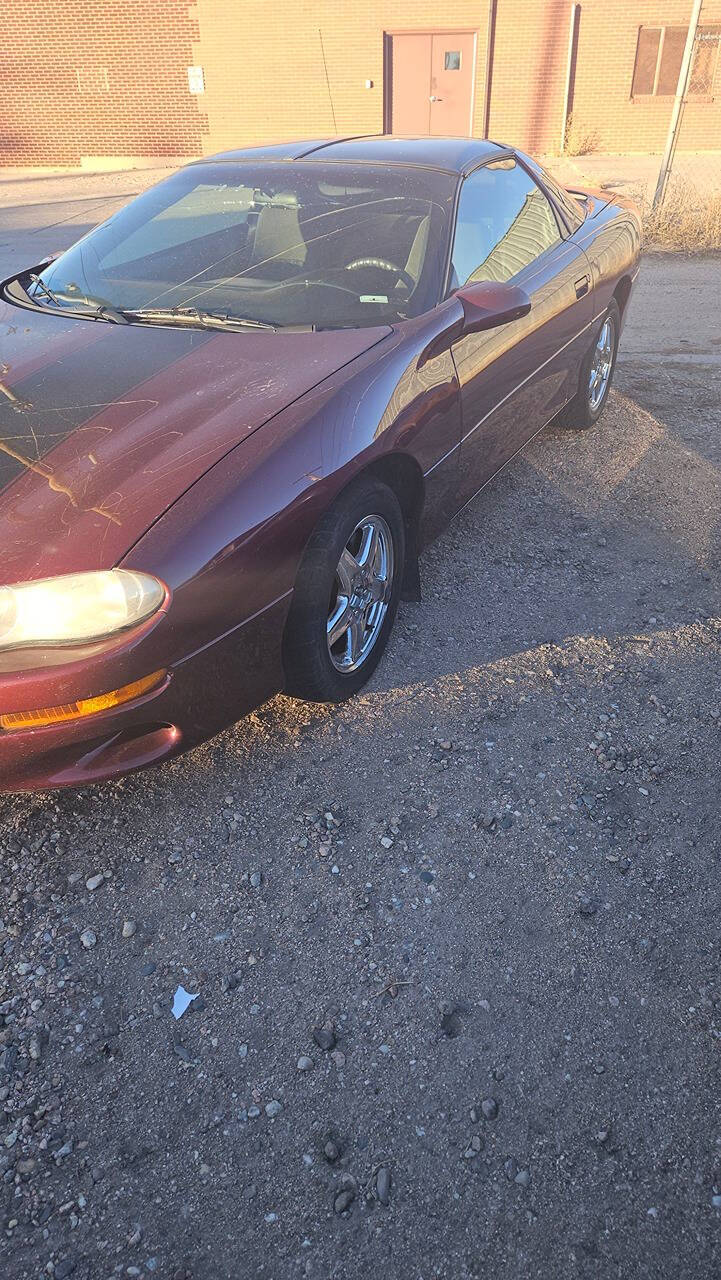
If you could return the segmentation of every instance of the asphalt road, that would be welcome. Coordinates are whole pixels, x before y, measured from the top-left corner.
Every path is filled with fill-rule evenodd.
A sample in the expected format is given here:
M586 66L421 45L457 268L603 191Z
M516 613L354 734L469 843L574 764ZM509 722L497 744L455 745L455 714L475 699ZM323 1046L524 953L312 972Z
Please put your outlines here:
M151 1276L206 1280L349 1280L383 1273L406 1280L552 1277L699 1280L718 1276L721 1215L719 785L721 705L721 323L718 317L720 261L645 260L627 328L615 391L600 425L587 436L547 429L423 555L423 602L403 605L388 654L364 695L327 710L278 698L206 746L155 772L74 794L1 798L0 1163L1 1274L9 1280ZM0 187L0 261L6 269L67 243L139 175L35 186ZM177 1022L170 1007L178 985L199 996Z

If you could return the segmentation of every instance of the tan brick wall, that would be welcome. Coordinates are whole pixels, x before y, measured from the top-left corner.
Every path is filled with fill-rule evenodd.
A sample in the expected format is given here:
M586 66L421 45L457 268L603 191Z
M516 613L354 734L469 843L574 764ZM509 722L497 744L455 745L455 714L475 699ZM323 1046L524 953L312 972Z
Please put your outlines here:
M582 7L579 35L578 69L574 106L574 119L597 130L600 150L627 152L663 151L673 102L671 97L632 100L631 89L639 26L687 25L691 6L690 0L634 0L628 3L605 3L601 0L587 0ZM721 149L721 54L716 69L711 101L695 101L692 97L686 104L679 137L679 148L688 151ZM721 0L705 0L701 15L701 25L721 24Z
M311 138L326 135L382 132L383 126L383 31L478 29L474 132L481 132L483 119L482 86L488 6L481 0L452 0L442 6L435 0L289 0L277 4L264 0L197 0L201 39L195 54L206 71L206 107L211 128L203 146L208 151L274 139ZM373 89L363 87L367 79L373 80ZM324 70L323 49L328 71L328 84Z
M281 5L262 0L197 0L200 38L195 59L205 66L209 131L204 140L205 152L255 142L381 130L383 126L383 32L414 30L472 29L478 32L473 132L482 133L488 6L485 0L450 0L442 6L435 0L366 0L361 4L328 0L287 0ZM631 88L639 25L687 24L692 0L582 0L574 98L574 119L598 134L600 150L660 152L665 142L672 102L667 98L632 101ZM571 7L569 0L497 0L489 136L538 152L558 151L561 140ZM680 144L688 150L721 148L721 64L717 70L714 101L687 103ZM721 0L704 0L702 23L721 22ZM325 79L323 48L327 64L330 93ZM366 78L374 81L373 90L363 88Z
M488 4L482 0L378 0L72 0L12 0L4 9L0 72L0 164L74 164L87 155L187 156L265 141L380 131L383 127L383 35L390 31L471 29L478 31L473 132L482 133ZM670 98L633 102L630 94L639 25L686 24L692 0L582 0L574 106L575 122L597 132L600 148L611 151L659 151L664 144L671 107ZM571 7L567 0L498 0L489 135L536 152L556 151L560 144ZM680 144L683 149L721 149L721 71L718 67L712 100L687 104ZM203 65L207 92L200 97L188 93L187 66ZM721 0L705 0L702 22L721 22ZM78 92L78 69L90 92Z
M494 48L489 137L538 153L558 150L561 133L569 36L570 4L563 0L514 0L510 3L498 0ZM608 9L616 0L607 0Z

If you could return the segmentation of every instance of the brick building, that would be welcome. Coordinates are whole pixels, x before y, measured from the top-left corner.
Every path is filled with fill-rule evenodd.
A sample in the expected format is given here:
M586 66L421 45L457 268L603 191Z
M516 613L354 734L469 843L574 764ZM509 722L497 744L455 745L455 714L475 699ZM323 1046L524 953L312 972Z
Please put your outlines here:
M382 131L486 134L539 153L558 152L568 111L577 129L595 134L597 149L614 152L654 152L663 148L692 0L500 0L363 0L140 0L14 0L5 8L0 63L0 164L74 165L112 158L184 157L266 140ZM721 150L721 0L705 0L683 128L684 150Z

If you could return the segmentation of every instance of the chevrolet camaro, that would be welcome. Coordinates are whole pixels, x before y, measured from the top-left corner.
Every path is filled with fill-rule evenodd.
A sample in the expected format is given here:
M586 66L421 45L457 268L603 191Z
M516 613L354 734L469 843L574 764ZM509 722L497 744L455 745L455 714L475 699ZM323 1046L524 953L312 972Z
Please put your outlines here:
M607 401L622 326L639 261L640 223L632 203L609 193L565 190L532 159L511 147L476 139L364 137L278 145L230 152L190 164L137 198L62 254L32 265L0 286L0 788L15 790L80 785L162 761L208 738L278 691L317 701L340 702L367 682L386 646L400 598L419 599L418 551L552 418L579 430L593 426Z

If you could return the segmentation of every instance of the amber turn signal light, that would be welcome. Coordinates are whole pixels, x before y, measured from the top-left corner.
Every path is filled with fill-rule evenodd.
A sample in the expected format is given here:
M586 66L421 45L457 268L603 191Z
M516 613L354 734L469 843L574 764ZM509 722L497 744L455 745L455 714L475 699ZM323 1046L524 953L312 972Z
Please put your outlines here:
M141 679L109 692L91 698L78 700L64 705L20 712L0 714L0 726L6 730L38 728L87 717L102 711L110 709L136 699L159 685L165 678L167 673L166 669L161 669Z

